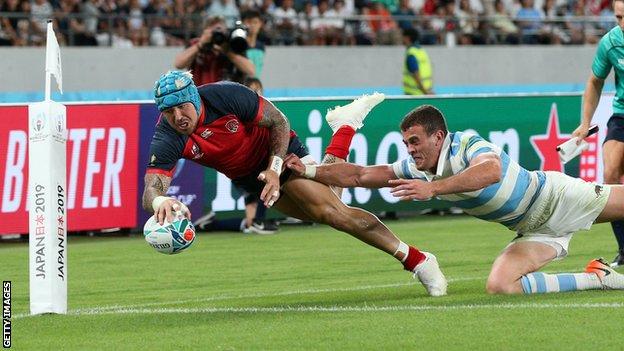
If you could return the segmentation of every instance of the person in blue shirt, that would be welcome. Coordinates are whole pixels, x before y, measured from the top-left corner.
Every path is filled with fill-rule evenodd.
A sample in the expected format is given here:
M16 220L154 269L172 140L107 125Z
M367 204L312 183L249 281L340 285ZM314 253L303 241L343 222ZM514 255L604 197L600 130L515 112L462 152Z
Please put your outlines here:
M372 188L391 187L392 194L402 200L428 200L435 197L462 209L468 214L488 221L499 222L518 234L495 260L486 284L486 292L494 294L539 293L599 289L624 289L624 275L618 273L601 259L591 260L583 273L546 274L537 271L552 261L564 258L568 253L569 242L575 232L589 229L594 222L605 222L624 219L624 185L603 185L591 183L556 172L529 171L521 167L499 147L474 134L449 131L443 114L434 106L423 105L407 113L400 125L401 133L410 157L388 165L361 166L349 163L316 166L302 164L296 155L288 155L285 162L293 172L326 184L343 187L359 187Z

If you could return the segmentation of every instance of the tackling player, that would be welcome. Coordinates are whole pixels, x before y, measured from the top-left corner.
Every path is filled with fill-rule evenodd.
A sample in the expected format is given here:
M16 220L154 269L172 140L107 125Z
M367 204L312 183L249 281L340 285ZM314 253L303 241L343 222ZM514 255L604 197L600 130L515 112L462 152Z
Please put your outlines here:
M596 289L624 289L624 275L618 273L601 259L590 261L584 273L545 274L537 271L553 260L564 258L568 253L569 242L576 231L589 229L593 222L607 222L624 218L624 186L601 185L570 177L560 172L527 171L510 158L503 150L476 135L459 132L449 133L443 114L432 105L423 105L408 113L402 121L400 129L410 157L390 165L362 166L349 163L316 166L303 164L295 155L289 155L286 160L287 167L302 175L327 184L345 187L358 187L377 188L391 186L393 195L403 200L426 200L436 197L463 209L466 213L482 219L500 223L517 232L516 236L495 261L487 281L486 290L490 293L506 294L519 293L538 293Z

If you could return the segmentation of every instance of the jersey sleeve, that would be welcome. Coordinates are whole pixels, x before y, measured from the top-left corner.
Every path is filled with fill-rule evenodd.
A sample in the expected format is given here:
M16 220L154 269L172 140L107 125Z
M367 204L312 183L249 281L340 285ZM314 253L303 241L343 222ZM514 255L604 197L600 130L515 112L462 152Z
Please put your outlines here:
M418 170L414 162L411 158L407 158L402 160L397 161L392 164L392 168L395 174L398 178L405 179L415 179L426 180L426 176L423 172Z
M463 155L464 157L464 162L468 165L472 159L483 153L489 152L493 152L498 154L498 148L493 144L485 140L481 136L470 134L464 134L462 137L462 144L465 144Z
M223 114L231 114L235 115L244 123L260 121L261 115L261 107L262 101L258 94L243 85L237 83L224 81L200 87L200 94L213 106Z
M150 145L150 150L146 173L155 173L164 174L171 177L177 162L182 157L185 143L182 136L178 135L174 132L166 130L167 129L159 125L156 129Z
M607 54L610 46L609 33L606 33L602 38L599 43L598 48L596 52L592 66L592 72L597 78L604 79L608 76L612 67Z
M406 65L409 72L413 73L418 71L419 69L418 62L415 56L413 55L408 55L406 59Z

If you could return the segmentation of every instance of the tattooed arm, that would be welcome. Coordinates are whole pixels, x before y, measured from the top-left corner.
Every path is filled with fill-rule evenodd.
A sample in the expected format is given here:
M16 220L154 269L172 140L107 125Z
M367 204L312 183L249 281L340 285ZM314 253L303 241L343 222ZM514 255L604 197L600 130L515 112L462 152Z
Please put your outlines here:
M146 173L144 178L145 182L145 186L142 199L142 205L145 210L149 212L153 210L152 203L155 198L159 196L165 196L169 186L172 178L162 174L152 173Z
M182 203L173 198L166 197L166 193L172 179L171 177L161 174L153 173L146 173L145 178L145 186L142 199L142 205L145 210L149 212L153 211L159 223L162 224L166 218L170 223L173 219L175 211L181 210L188 219L191 219L191 214L187 207ZM161 197L160 201L157 201L158 208L154 208L154 200L159 197Z
M266 207L271 207L275 201L279 198L280 181L279 176L282 170L283 160L286 154L290 138L290 125L283 113L279 110L268 100L263 98L263 104L262 117L258 124L261 127L269 128L270 132L270 157L269 164L266 170L260 173L258 178L266 183L260 197L265 203Z
M270 146L270 156L277 156L283 159L285 157L289 142L290 136L290 126L289 122L282 112L275 107L270 101L264 99L263 104L262 117L258 124L259 126L269 128L271 137Z

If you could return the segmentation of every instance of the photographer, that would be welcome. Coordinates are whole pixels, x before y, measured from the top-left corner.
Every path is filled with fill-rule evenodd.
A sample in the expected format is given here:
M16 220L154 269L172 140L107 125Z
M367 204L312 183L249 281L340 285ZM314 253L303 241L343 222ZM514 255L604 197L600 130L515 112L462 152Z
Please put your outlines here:
M209 21L201 36L191 40L189 46L175 57L174 66L178 69L190 69L193 73L193 80L197 86L222 80L228 80L242 83L246 77L255 77L255 69L253 63L244 55L247 48L246 31L238 26L231 31L227 29L224 19L220 17L215 17Z

